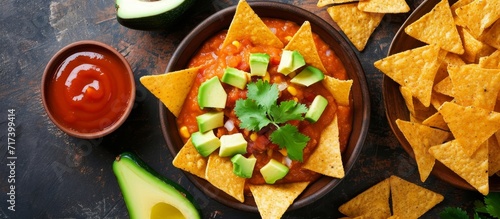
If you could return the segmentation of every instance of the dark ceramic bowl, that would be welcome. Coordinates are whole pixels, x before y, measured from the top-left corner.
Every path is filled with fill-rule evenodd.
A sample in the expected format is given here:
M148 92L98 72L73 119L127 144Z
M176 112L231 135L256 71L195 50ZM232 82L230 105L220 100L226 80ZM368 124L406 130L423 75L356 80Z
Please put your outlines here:
M47 64L42 77L41 88L41 96L43 104L48 116L57 127L69 135L75 137L85 139L93 139L102 137L114 131L122 125L132 110L135 98L135 83L132 71L127 61L120 53L110 46L100 42L87 40L72 43L64 47L55 54ZM114 72L114 78L110 78L111 83L117 83L117 78L126 82L128 86L124 86L123 93L111 96L107 101L105 105L113 107L107 111L115 111L120 112L114 117L95 118L96 128L83 130L78 130L72 125L66 122L58 114L58 107L52 104L51 98L62 98L64 95L62 91L50 91L50 87L54 85L54 80L59 69L64 61L76 53L81 54L89 51L103 53L106 57L106 62L113 64L113 67L105 66L101 66L103 73ZM103 115L100 110L95 112L95 114ZM106 87L116 86L112 84ZM90 63L79 63L81 64L91 64ZM107 72L105 67L109 67ZM107 86L101 84L102 87Z
M354 81L352 88L353 106L353 128L348 145L342 157L346 175L354 165L363 146L369 125L370 107L369 95L364 73L356 55L348 42L333 27L317 16L296 6L273 2L249 2L251 8L261 17L276 18L293 21L299 25L308 20L311 24L313 32L317 34L326 42L342 61L350 78ZM220 11L209 17L195 28L179 45L168 64L166 71L169 72L186 68L190 59L205 41L220 31L228 28L235 12L235 6ZM208 196L224 204L240 210L258 212L255 202L252 197L245 197L245 202L241 203L213 186L206 181L191 174L186 174L190 180ZM310 184L287 210L293 210L310 204L328 193L340 183L341 179L323 176L316 181ZM172 156L176 155L183 145L176 124L176 118L160 102L160 115L162 131Z
M395 121L399 119L410 121L410 114L406 107L405 102L400 92L398 84L390 78L384 75L383 80L383 96L388 122L393 132L404 149L410 156L414 158L413 150L401 131L399 129ZM425 44L411 37L404 32L404 28L417 20L432 9L441 0L427 0L418 7L409 17L398 31L389 48L388 56L425 45ZM470 190L475 190L471 185L451 170L438 161L437 160L431 173L438 178L458 188ZM490 191L500 191L500 177L494 176L490 178L489 183ZM450 5L458 1L456 0L449 0Z

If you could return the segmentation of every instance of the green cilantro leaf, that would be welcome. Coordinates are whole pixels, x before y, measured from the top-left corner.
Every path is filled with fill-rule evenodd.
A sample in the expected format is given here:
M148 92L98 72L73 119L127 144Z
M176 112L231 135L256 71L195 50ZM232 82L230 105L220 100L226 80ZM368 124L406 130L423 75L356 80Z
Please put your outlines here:
M271 141L276 144L280 146L280 148L286 147L287 151L288 157L293 160L299 160L301 163L303 160L303 150L307 144L310 138L304 135L299 132L297 127L289 124L286 124L273 132L270 136Z
M244 99L246 100L239 99L241 100L236 101L235 112L241 122L239 127L242 128L254 131L258 131L269 124L271 122L268 118L265 111L258 106L256 102L250 99Z
M279 106L275 105L272 106L269 111L270 116L276 124L277 123L284 123L291 120L303 120L303 118L302 114L306 113L308 109L305 105L292 100L288 101L285 101L281 102Z
M479 213L483 213L487 214L488 212L487 213L487 209L486 207L482 201L477 200L475 201L474 202L474 210Z
M489 193L484 199L484 201L486 205L486 209L489 215L490 215L495 218L500 218L500 193Z
M269 82L262 80L258 80L257 82L248 84L247 87L248 90L247 95L248 98L254 100L260 106L262 106L265 111L270 110L271 106L276 105L277 100L279 95L279 90L276 84L272 84L272 86Z
M469 219L469 217L465 211L459 208L446 207L439 215L441 219Z

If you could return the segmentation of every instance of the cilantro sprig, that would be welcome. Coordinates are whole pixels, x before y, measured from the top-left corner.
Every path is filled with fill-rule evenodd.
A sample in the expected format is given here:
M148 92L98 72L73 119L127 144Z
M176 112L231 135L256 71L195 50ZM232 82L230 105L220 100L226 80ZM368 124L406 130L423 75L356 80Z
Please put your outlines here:
M473 219L481 219L500 218L500 193L490 193L484 197L484 203L478 200L474 202L474 206ZM467 212L460 208L456 207L447 207L439 215L441 219L469 219Z
M247 84L247 99L240 99L236 101L235 112L241 122L239 127L253 131L258 131L269 125L273 125L277 128L270 134L270 141L282 148L286 148L289 158L293 160L303 161L303 150L311 138L299 132L298 128L290 124L284 124L289 121L294 120L304 120L303 115L308 110L305 105L292 100L284 101L278 103L279 91L277 85L259 79L258 81Z

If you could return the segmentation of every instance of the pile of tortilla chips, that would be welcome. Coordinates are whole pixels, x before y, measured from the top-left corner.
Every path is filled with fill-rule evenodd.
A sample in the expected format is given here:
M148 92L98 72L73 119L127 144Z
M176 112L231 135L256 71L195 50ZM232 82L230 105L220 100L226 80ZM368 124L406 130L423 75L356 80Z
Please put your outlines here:
M396 120L397 125L413 149L422 182L426 180L433 168L436 159L456 173L481 193L485 195L489 193L489 177L500 171L500 95L500 11L500 0L460 0L450 6L448 0L442 0L430 11L404 29L408 35L424 43L421 47L391 55L374 63L377 68L400 85L400 90L410 114L410 121Z
M240 0L223 45L231 44L231 42L249 38L254 45L263 45L298 51L302 54L307 64L311 65L321 70L325 69L316 50L309 21L305 21L286 46L281 42L250 7L246 1ZM219 189L241 202L245 201L244 191L246 179L235 176L230 158L219 157L218 153L213 153L208 157L201 156L189 139L175 157L173 161L174 166L206 180ZM167 73L166 74L145 76L140 79L141 83L152 93L171 111L174 116L178 116L187 95L198 72L198 67ZM295 183L270 185L248 185L262 218L280 218L297 197L304 191L310 182ZM331 124L322 132L317 148L305 162L303 167L330 177L344 178L344 171L339 144L339 132L336 116ZM349 104L352 80L341 80L325 75L324 85L332 94L336 100L337 104Z
M407 181L399 177L393 175L371 187L339 207L339 211L350 218L378 218L382 219L391 218L418 218L438 204L443 201L444 197L437 193ZM392 202L392 215L391 212L391 200Z
M345 34L351 42L359 51L363 51L371 35L381 22L385 14L392 13L407 13L410 9L405 0L326 0L319 0L317 4L318 7L328 6L327 11L331 18L336 22L339 27Z

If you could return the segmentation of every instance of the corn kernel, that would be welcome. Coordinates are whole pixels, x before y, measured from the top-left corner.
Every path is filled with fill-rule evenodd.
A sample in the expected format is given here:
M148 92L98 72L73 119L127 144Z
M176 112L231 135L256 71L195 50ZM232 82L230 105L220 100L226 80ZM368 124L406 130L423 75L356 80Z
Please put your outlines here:
M295 102L299 102L299 99L297 97L293 97L293 99Z
M179 131L180 131L181 136L185 138L189 138L191 134L190 133L187 127L186 126L182 126Z
M287 156L287 151L284 147L283 149L280 149L279 151L283 156Z
M285 39L286 41L290 41L292 38L292 36L286 36Z
M296 88L292 86L288 86L287 89L287 90L291 95L296 96L297 94L297 89Z
M272 157L273 155L273 150L272 149L268 149L267 152L268 157Z
M266 72L265 77L264 75L263 80L269 82L270 80L270 76L269 72Z
M232 44L233 45L237 48L239 49L241 45L242 44L238 41L233 41Z
M252 141L256 141L258 136L257 133L253 132L250 136L250 138Z

